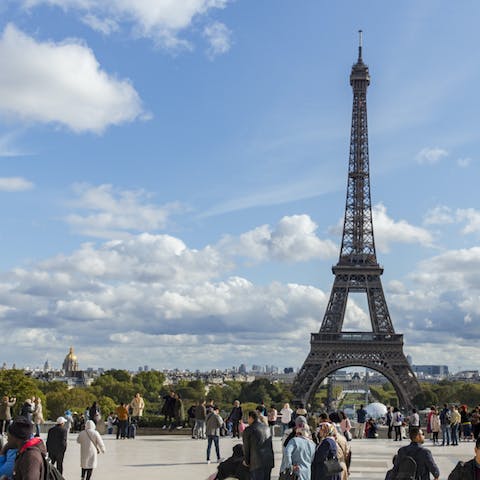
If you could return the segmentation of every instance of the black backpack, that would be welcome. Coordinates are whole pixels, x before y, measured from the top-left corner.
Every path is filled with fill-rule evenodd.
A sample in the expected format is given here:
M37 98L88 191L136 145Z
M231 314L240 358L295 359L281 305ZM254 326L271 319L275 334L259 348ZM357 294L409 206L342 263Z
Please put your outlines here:
M66 480L56 467L52 464L50 460L44 457L44 465L45 473L44 480Z
M400 461L398 466L398 470L396 474L393 478L393 480L415 480L416 478L417 467L417 463L413 457L409 456L404 456Z

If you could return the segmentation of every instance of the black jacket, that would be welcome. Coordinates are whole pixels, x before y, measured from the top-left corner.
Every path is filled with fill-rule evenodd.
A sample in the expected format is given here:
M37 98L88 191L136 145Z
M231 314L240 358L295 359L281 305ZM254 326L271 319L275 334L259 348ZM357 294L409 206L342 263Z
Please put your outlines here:
M238 444L233 447L233 455L224 461L219 464L218 468L218 472L215 480L224 480L230 478L236 478L240 480L249 480L250 476L248 467L243 465L243 449L241 444Z
M428 449L424 448L419 444L415 442L411 442L408 446L401 447L398 452L393 469L394 478L399 469L399 465L405 456L410 456L417 462L416 480L430 480L430 472L435 478L439 477L440 473L438 468L434 461L431 453Z
M67 429L62 426L58 424L53 427L49 429L47 437L46 445L49 455L57 455L65 452L67 445Z
M475 480L476 476L476 469L477 467L475 458L467 462L459 462L451 473L448 477L448 480Z
M274 467L274 456L272 444L272 439L270 430L268 426L262 423L257 420L248 427L247 427L243 433L243 443L245 463L249 466L250 471L262 468L266 469Z

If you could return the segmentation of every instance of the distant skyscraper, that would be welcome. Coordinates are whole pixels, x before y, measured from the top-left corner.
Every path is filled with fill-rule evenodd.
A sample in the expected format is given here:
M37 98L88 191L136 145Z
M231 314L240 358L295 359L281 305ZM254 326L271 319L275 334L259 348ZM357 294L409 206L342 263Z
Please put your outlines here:
M239 373L244 374L248 373L247 372L247 368L245 364L243 362L239 367L238 369Z

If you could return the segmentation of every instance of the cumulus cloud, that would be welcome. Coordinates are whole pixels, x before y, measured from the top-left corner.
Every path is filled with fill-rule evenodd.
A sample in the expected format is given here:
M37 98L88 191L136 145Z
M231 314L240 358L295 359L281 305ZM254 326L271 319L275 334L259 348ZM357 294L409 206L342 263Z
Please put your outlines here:
M258 261L272 260L287 261L304 261L314 258L332 258L338 254L338 246L328 239L322 240L316 235L317 226L308 215L284 216L274 228L269 225L264 225L242 234L238 237L225 236L220 243L220 247L230 254L243 256Z
M2 69L0 75L0 113L27 122L50 123L65 126L75 132L91 132L102 133L108 126L116 125L147 117L143 110L139 96L128 80L119 80L102 70L92 51L79 41L69 40L59 43L49 42L39 42L19 30L10 23L5 28L0 40L0 56L2 60Z
M437 163L444 157L448 156L448 151L444 149L437 147L426 147L419 151L417 155L416 154L416 159L419 164L423 164L432 165Z
M461 231L464 234L468 234L480 232L480 211L473 208L467 208L461 209L461 208L454 210L449 207L440 205L428 211L425 217L424 222L427 224L432 224L443 225L457 223L463 223L465 224Z
M448 206L439 205L428 211L425 215L424 219L424 223L428 225L441 225L454 223L455 219L454 214L451 208L447 207Z
M120 24L130 26L134 35L153 39L158 46L169 49L192 49L191 42L181 37L182 33L194 23L203 20L213 10L225 8L229 0L197 0L181 1L159 0L154 1L148 0L24 0L23 3L26 8L32 8L42 4L59 7L67 11L72 10L83 13L83 21L96 30L108 35L117 29ZM210 33L207 37L215 54L222 53L228 49L229 39L228 29L221 27L221 23L213 22Z
M457 165L462 168L466 168L471 165L472 159L469 157L465 157L463 158L458 158L457 161Z
M0 191L11 192L15 192L29 190L33 188L34 184L30 181L22 177L0 177Z
M218 55L226 53L230 49L231 45L231 32L226 26L226 25L220 22L215 22L206 26L203 33L208 41L209 45L207 52L210 58L212 59Z
M177 202L161 206L154 205L146 202L149 196L144 190L119 190L108 184L93 186L86 184L76 184L73 189L78 198L72 205L84 213L69 214L66 218L67 223L77 232L95 237L106 238L115 238L122 237L133 231L142 232L151 232L164 228L170 214L183 208Z

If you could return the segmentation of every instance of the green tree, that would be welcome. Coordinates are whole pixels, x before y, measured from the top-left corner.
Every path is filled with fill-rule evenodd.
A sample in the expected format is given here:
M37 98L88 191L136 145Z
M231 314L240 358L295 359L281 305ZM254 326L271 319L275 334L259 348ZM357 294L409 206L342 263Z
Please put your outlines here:
M56 392L48 393L46 397L46 403L51 415L52 419L64 415L65 410L75 411L79 413L83 413L87 407L91 406L96 399L95 395L90 388L84 388L78 387L70 389L66 392Z
M132 376L128 371L119 369L112 369L107 371L105 371L103 376L111 376L116 380L120 382L131 383L132 381Z
M14 415L19 413L22 405L27 398L40 397L42 401L43 405L45 405L45 396L41 390L40 387L41 382L26 375L23 370L12 369L10 370L0 370L0 391L2 396L16 397L17 402L13 410ZM44 413L45 418L48 418L48 407Z
M136 387L139 393L141 393L145 398L151 402L155 402L158 401L159 393L162 388L163 384L165 380L165 376L163 373L155 371L150 371L146 372L140 372L133 377L133 383Z

